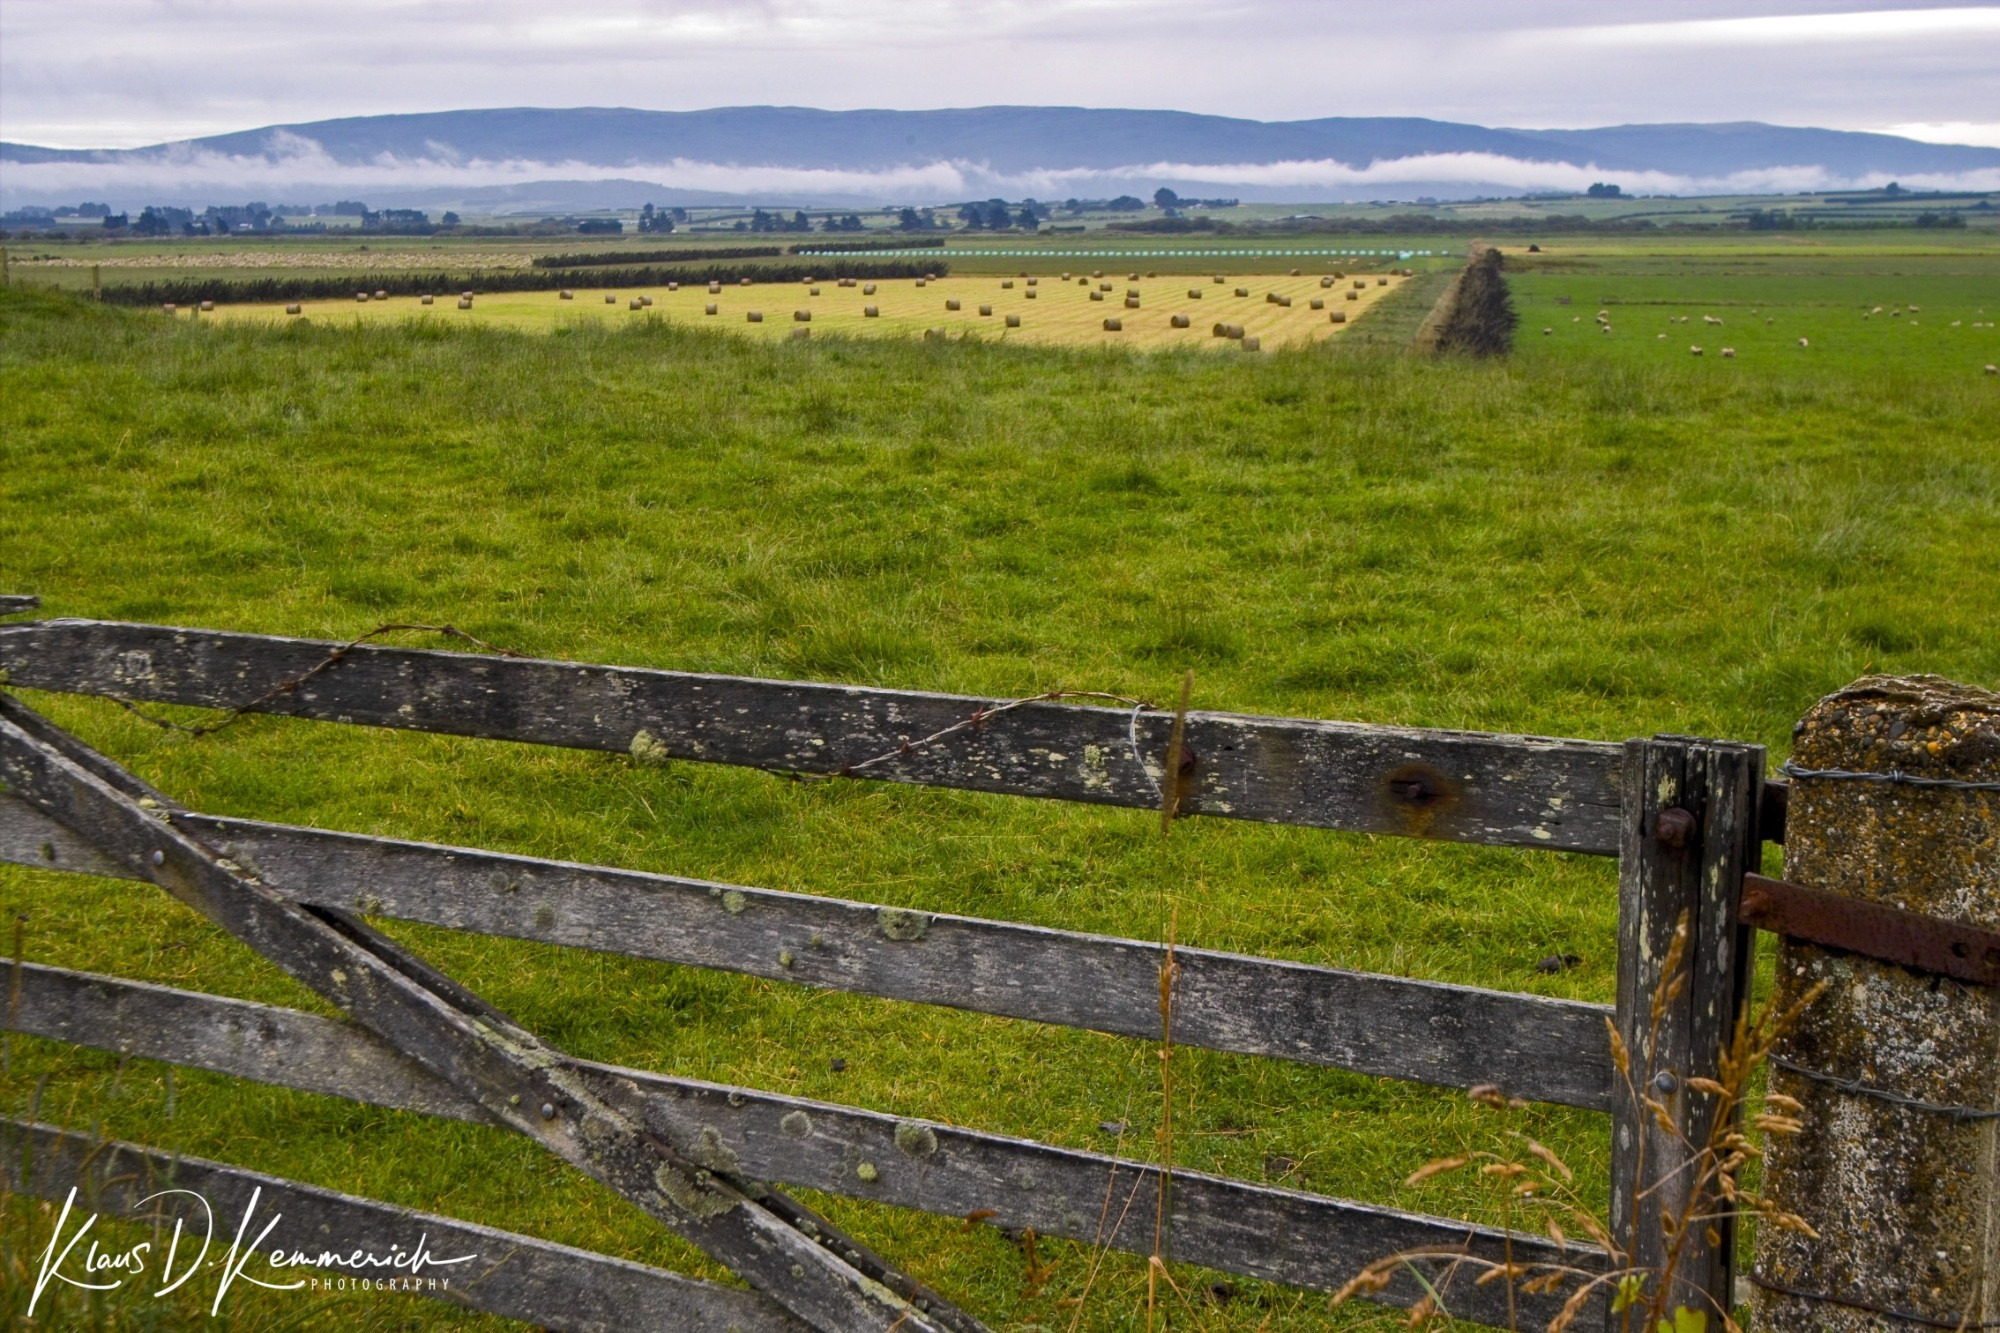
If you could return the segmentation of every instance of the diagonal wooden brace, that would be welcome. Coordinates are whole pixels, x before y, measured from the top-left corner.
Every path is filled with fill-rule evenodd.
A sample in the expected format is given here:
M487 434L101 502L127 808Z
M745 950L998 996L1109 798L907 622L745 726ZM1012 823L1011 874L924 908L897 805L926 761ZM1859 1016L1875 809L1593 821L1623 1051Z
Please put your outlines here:
M210 919L477 1102L492 1122L514 1129L627 1198L823 1333L984 1333L979 1324L798 1204L768 1188L736 1177L730 1162L698 1144L676 1145L668 1125L653 1122L639 1088L612 1072L584 1067L359 921L329 909L296 905L160 818L171 807L159 794L9 696L0 693L0 779L19 797Z

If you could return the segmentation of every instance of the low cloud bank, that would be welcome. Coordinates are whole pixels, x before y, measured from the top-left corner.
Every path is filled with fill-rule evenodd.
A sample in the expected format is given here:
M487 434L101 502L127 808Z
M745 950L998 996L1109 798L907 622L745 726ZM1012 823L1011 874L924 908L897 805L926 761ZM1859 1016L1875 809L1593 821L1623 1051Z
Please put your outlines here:
M1537 161L1486 153L1429 153L1350 164L1331 159L1226 163L1157 161L1110 168L1056 168L1001 172L982 162L940 159L876 171L709 162L683 158L612 165L527 159L469 160L443 149L430 157L380 155L361 161L336 159L312 139L278 131L260 154L231 155L189 146L0 164L0 204L9 207L102 199L122 209L154 202L321 202L337 195L384 194L451 201L471 192L552 182L635 182L658 187L664 198L677 191L786 202L943 203L988 196L1057 198L1108 193L1145 193L1158 184L1198 192L1226 192L1266 202L1579 191L1598 181L1615 181L1629 194L1739 194L1880 188L1893 179L1886 173L1844 175L1818 165L1775 166L1711 176L1606 169L1587 162ZM1892 178L1909 189L2000 191L2000 167L1958 172L1902 173Z

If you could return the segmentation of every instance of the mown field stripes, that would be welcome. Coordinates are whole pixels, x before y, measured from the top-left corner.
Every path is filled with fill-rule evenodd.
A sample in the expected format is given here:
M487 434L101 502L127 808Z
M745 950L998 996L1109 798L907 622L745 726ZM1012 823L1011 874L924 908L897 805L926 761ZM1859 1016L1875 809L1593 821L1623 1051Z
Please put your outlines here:
M1158 944L677 877L189 813L163 812L181 831L266 879L296 900L389 918L731 971L813 986L1145 1038L1158 1037ZM1282 1058L1455 1088L1490 1082L1524 1098L1608 1112L1615 1103L1604 1006L1182 947L1174 1039L1184 1045ZM17 799L0 795L0 860L70 871L141 879Z
M647 1109L679 1141L702 1144L719 1171L953 1216L992 1208L991 1223L1143 1254L1152 1252L1155 1168L1117 1158L778 1094L608 1066L586 1066L631 1082ZM266 1005L26 963L21 969L17 1032L395 1108L466 1120L484 1120L484 1112L456 1090L366 1031L340 1021ZM1336 1288L1372 1259L1404 1249L1434 1248L1501 1259L1507 1235L1478 1225L1176 1170L1170 1195L1172 1259L1321 1291ZM1500 1285L1473 1286L1467 1273L1449 1285L1450 1308L1461 1317L1499 1324L1508 1316ZM1600 1267L1603 1255L1573 1243L1565 1253L1539 1236L1511 1238L1514 1262ZM1521 1296L1523 1319L1541 1325L1556 1313L1561 1297ZM1423 1293L1416 1281L1405 1277L1378 1298L1409 1305ZM13 966L0 965L11 992Z
M344 722L825 775L889 755L865 771L870 778L1122 806L1157 807L1157 777L1171 719L1161 714L1045 702L1030 704L927 746L899 748L969 718L1001 701L932 693L733 677L362 645L306 682L257 706L260 712ZM1620 746L1597 742L1198 712L1189 714L1187 740L1195 764L1181 813L1466 842L1617 854ZM338 643L100 621L54 620L0 627L0 667L15 686L219 708L240 707L323 662Z
M475 1254L474 1262L427 1270L425 1283L409 1289L436 1299L564 1333L680 1333L690 1329L755 1333L806 1333L803 1326L756 1292L709 1283L612 1257L234 1167L14 1119L0 1119L0 1169L13 1189L60 1205L74 1185L84 1214L147 1215L142 1200L153 1191L172 1187L197 1192L215 1211L214 1250L221 1252L258 1191L257 1222L281 1218L266 1245L318 1255L322 1250L348 1254L358 1247L385 1255L396 1242L411 1248L421 1236L439 1259ZM267 1281L391 1277L385 1270L289 1269L275 1279L260 1261L248 1273ZM64 1291L59 1283L44 1296L43 1312L62 1308ZM197 1208L175 1214L195 1226L186 1243L196 1245L201 1234ZM213 1291L214 1275L197 1282Z

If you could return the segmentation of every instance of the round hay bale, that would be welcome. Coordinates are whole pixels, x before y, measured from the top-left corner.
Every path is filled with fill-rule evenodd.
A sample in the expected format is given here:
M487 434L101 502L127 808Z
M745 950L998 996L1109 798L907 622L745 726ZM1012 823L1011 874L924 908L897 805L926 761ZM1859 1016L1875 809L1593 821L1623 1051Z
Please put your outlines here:
M1150 271L1145 276L1149 279L1156 278L1158 273Z
M816 281L815 275L806 275L801 281L809 286Z
M838 286L844 288L851 288L857 284L853 278L843 278L838 280Z
M1389 285L1389 281L1387 277L1379 277L1376 281L1376 285L1379 287L1385 287Z
M650 295L641 295L639 299L643 307L651 307L654 303Z
M473 308L473 302L471 298L461 297L457 303L457 308L463 310L469 310Z
M989 304L981 304L978 308L978 313L983 317L990 317L993 312L993 307Z
M1005 327L1012 328L1017 328L1021 327L1021 317L1018 315L1010 314L1005 317Z
M752 284L752 279L746 276L739 279L738 285L741 287L750 287Z
M1128 288L1125 294L1129 297L1137 298L1142 294L1139 288Z
M1347 322L1347 313L1341 309L1330 312L1329 319L1332 324L1343 324Z
M945 304L946 311L958 311L962 309L960 300L955 298L948 298Z
M1030 300L1037 299L1038 295L1038 291L1031 288L1024 293L1025 298Z
M1108 293L1114 290L1114 285L1109 282L1100 282L1097 289L1103 292Z
M1032 277L1026 277L1026 287L1033 288L1038 285L1038 278Z
M1092 278L1098 279L1102 279L1104 275L1102 270L1093 270L1091 274Z
M816 296L820 295L820 290L818 286L809 287L808 296Z
M1358 301L1360 293L1358 291L1350 290L1345 294L1345 299L1351 302Z
M285 308L285 313L289 315L298 315L302 313L302 307L299 303L288 304Z
M869 305L864 307L864 317L869 318L874 318L879 317L879 307L875 305Z
M938 275L934 272L927 272L924 277L928 280L936 280Z
M1102 291L1093 291L1088 294L1091 301L1101 301L1104 299Z
M162 308L163 312L171 315L177 312L177 306L173 303L163 303Z
M1219 326L1222 331L1221 336L1232 339L1240 339L1245 337L1245 330L1241 324L1227 323Z
M1066 283L1071 279L1071 272L1065 271L1060 274L1060 280Z
M670 281L667 285L667 290L670 292L677 292L679 287L678 281Z
M812 318L812 312L808 309L799 309L794 312L794 321L800 323L810 322Z
M1132 309L1137 309L1141 307L1141 301L1139 297L1135 296L1127 296L1124 301L1125 308Z
M711 294L719 294L722 288L720 281L711 281L708 285L707 291Z
M794 339L804 339L809 338L811 330L804 328L797 328L791 332L790 337Z
M1128 274L1128 281L1138 281L1140 278L1140 274L1136 272Z
M1189 316L1182 314L1176 314L1170 317L1170 327L1179 329L1190 327L1191 322Z
M1203 299L1203 293L1201 288L1189 288L1187 294L1188 298L1198 300Z
M863 295L875 295L877 290L877 285L874 283L868 283L862 289Z
M614 294L607 293L604 297L604 304L615 304L617 299Z
M1335 270L1331 276L1336 280L1343 280L1346 276L1343 270Z
M1000 285L1003 290L1009 290L1013 289L1015 285L1014 280L1002 280Z
M1324 309L1325 303L1323 298L1312 298L1309 302L1309 308L1313 310L1319 310Z
M713 316L718 313L718 305L715 303L707 303L704 307L704 311L705 315Z
M464 299L470 300L475 297L476 293L471 290L463 290L460 295Z
M1332 287L1334 282L1333 278L1329 276L1322 276L1319 282L1320 287L1324 289Z
M1103 329L1106 331L1122 331L1122 320L1115 317L1108 317L1103 320Z
M360 303L365 303L371 298L367 292L363 291L361 292L356 292L355 297L356 301Z
M1234 289L1234 295L1240 298L1244 298L1250 295L1249 289L1245 287L1238 287Z
M388 299L389 294L384 289L378 289L373 294L373 299L380 301Z
M920 278L916 280L914 285L918 288L926 287L926 279Z
M1243 350L1247 352L1259 351L1261 347L1261 340L1255 336L1247 336L1242 338L1240 344Z
M564 289L559 292L559 300L574 300L574 294L572 290ZM427 304L430 302L430 298L426 295L422 301Z
M642 298L634 297L629 300L628 308L632 311L637 311L642 309Z
M1366 288L1366 281L1361 279L1356 279L1352 285L1355 290L1362 290Z
M926 329L923 336L927 340L940 340L946 337L946 329L936 327Z
M746 322L751 323L760 323L764 320L761 311L751 310L746 313Z
M1289 276L1296 277L1301 276L1301 270L1297 268L1294 268L1289 271Z
M1225 282L1225 276L1218 274L1212 276L1212 283L1219 286Z
M199 303L199 309L203 312L212 312L215 308L215 302L212 300L204 300Z
M431 294L425 294L419 298L422 305L429 305L433 304L434 299Z

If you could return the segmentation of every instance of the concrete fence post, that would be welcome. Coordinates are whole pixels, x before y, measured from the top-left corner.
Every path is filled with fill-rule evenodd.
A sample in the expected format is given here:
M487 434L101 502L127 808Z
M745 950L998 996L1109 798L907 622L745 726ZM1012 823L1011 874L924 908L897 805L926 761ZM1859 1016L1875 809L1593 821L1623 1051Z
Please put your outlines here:
M1757 1329L1781 1333L2000 1328L2000 988L1971 984L1788 939L1777 948L1776 1000L1784 1005L1823 978L1830 987L1778 1050L1769 1087L1803 1103L1803 1133L1773 1138L1765 1173L1764 1192L1817 1229L1820 1239L1760 1226L1752 1277ZM1987 928L2000 928L2000 790L1977 787L2000 782L2000 695L1930 676L1865 678L1819 702L1796 727L1785 848L1787 881Z

